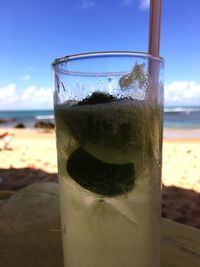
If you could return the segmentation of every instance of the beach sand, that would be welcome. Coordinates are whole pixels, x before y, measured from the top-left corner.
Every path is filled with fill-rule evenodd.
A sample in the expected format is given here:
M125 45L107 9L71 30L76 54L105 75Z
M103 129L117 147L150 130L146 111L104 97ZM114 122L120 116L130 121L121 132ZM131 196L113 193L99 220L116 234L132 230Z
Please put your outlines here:
M200 230L200 140L200 130L164 130L163 155L163 165L162 180L163 184L162 197L162 216L170 219L199 228ZM57 169L56 146L55 134L54 130L24 129L9 129L9 133L12 134L12 139L7 150L3 150L3 139L0 140L0 190L17 190L31 183L39 181L57 181ZM2 133L6 130L1 128L0 133Z
M162 181L163 185L162 194L162 216L180 223L186 224L200 229L200 158L200 130L166 130L164 135L163 150L163 160Z

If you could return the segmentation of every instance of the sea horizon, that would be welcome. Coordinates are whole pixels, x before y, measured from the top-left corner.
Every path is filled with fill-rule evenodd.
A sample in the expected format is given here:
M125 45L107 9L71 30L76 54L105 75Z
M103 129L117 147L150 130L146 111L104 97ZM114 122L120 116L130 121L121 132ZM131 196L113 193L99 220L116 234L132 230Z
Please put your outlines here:
M164 110L175 110L180 108L181 109L185 109L185 110L189 109L200 110L200 105L164 105ZM39 108L41 109L37 108L23 109L3 109L1 110L0 108L0 113L3 112L20 112L24 111L22 112L29 111L52 111L53 113L53 107L51 108Z
M15 110L0 110L0 128L13 128L19 123L23 123L26 128L34 128L35 123L38 121L49 121L54 123L54 113L53 109L25 109L19 110L21 109ZM181 129L200 129L200 106L164 106L164 128Z

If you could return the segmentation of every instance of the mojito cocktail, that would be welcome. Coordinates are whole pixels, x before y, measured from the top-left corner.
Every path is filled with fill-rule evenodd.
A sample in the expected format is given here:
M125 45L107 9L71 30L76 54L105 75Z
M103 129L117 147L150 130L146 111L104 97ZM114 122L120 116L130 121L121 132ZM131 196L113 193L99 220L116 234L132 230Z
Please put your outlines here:
M66 267L159 267L160 225L160 191L161 169L162 121L163 100L161 72L157 80L151 78L148 67L151 61L155 61L157 66L162 67L162 60L144 54L124 53L102 53L98 54L79 55L61 59L54 63L55 85L54 97L57 143L59 181L64 258Z

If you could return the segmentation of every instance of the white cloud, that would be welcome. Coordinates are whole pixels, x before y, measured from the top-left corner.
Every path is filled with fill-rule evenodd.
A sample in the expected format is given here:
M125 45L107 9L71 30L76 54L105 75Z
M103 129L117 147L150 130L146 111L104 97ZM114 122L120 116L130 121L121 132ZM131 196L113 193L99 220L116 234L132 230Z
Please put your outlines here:
M2 110L5 105L5 103L9 105L15 102L16 100L17 102L17 97L18 99L16 92L16 85L14 84L8 84L8 85L0 89L0 107Z
M122 0L121 3L121 5L125 6L130 5L135 1L133 0Z
M168 105L194 105L200 105L200 84L194 81L175 81L171 83L166 85L165 86L165 104Z
M48 109L53 108L53 93L51 88L39 87L33 86L35 85L30 86L23 90L18 90L15 84L8 84L7 86L0 88L0 109L3 110L28 109ZM200 105L200 84L194 81L176 81L165 85L165 105L167 106L171 105L178 106L191 105L189 106L196 105Z
M16 85L14 84L10 84L0 89L0 100L6 98L7 98L15 94L16 90Z
M31 75L27 74L20 76L20 80L28 81L29 80L32 78Z
M0 88L0 109L3 110L27 109L48 109L53 108L53 93L51 88L38 87L34 86L30 86L23 90L17 90L16 85L14 84L10 84L2 88Z
M150 4L150 0L139 0L140 4L140 9L144 10L149 8Z
M121 0L121 5L123 6L127 6L131 5L135 2L137 1L139 4L139 9L141 10L145 10L149 8L150 4L150 0Z
M95 6L95 1L91 0L82 0L82 1L79 7L82 9L87 9Z

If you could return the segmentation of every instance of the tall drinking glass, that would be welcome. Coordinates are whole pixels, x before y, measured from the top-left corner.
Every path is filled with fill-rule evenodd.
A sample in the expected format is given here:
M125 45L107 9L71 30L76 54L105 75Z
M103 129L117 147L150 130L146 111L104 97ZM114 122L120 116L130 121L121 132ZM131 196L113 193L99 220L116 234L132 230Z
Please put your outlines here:
M162 142L163 100L163 60L144 53L120 52L103 52L101 53L92 53L69 56L55 60L53 64L54 80L54 106L56 126L58 164L62 231L65 267L159 267L160 219L161 152Z

